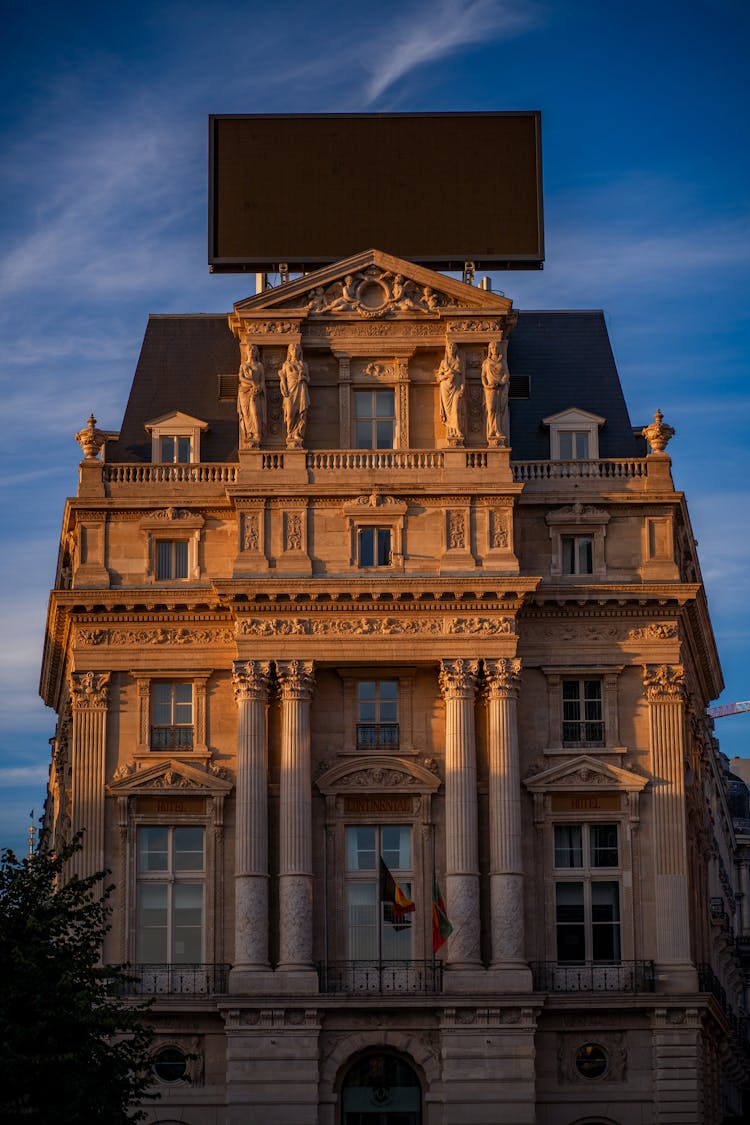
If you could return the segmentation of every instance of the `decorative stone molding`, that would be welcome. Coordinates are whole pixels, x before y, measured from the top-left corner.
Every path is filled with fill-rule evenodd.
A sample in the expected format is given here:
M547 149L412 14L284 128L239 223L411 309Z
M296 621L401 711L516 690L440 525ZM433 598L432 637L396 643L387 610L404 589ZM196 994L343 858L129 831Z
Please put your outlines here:
M110 796L125 797L134 796L140 793L149 794L162 793L167 796L177 790L214 798L223 798L231 792L233 787L233 774L223 766L218 768L227 776L219 776L217 772L202 768L182 760L166 760L139 770L130 770L129 762L118 768L106 790Z
M620 791L624 796L624 802L619 811L627 814L630 825L634 828L639 824L639 795L649 783L649 778L584 754L573 759L545 769L538 769L539 763L528 772L522 783L534 798L534 820L537 825L545 823L551 810L551 797L556 794L584 795ZM585 801L580 808L585 811Z
M483 663L487 693L490 699L497 699L511 696L517 697L520 684L521 668L521 658L501 658L493 660L484 659Z
M376 792L380 789L429 794L436 792L441 784L440 780L432 771L413 761L396 760L388 757L368 757L366 765L350 759L326 770L316 781L317 789L326 796L335 796L348 793L359 794L364 788Z
M156 554L159 540L177 538L188 542L188 564L187 571L189 579L196 580L200 578L199 551L201 531L205 524L204 516L183 508L169 507L164 509L152 512L141 519L139 523L140 528L145 534L145 551L144 566L146 578L153 582L157 581ZM166 581L178 581L173 578Z
M248 701L263 701L267 700L271 673L271 662L251 661L235 661L233 665L233 673L232 678L235 700L238 704Z
M462 698L473 697L479 670L479 661L465 659L441 660L439 679L440 690L446 698Z
M646 697L649 703L660 702L678 702L684 699L685 693L685 680L684 669L682 665L643 665L643 681Z
M202 646L232 644L235 638L234 630L228 627L216 628L158 627L150 629L87 628L79 626L76 633L77 643L83 647L98 647L102 646L139 648L146 645L163 646L186 646L197 645Z
M645 626L632 628L628 631L628 640L632 641L649 640L661 640L674 639L678 637L678 628L676 623L672 622L661 623L653 622Z
M369 617L356 617L339 619L281 618L263 618L251 617L239 619L236 626L237 637L303 636L385 636L402 635L425 636L514 636L517 631L515 619L510 617L467 616L463 617L421 617L417 618Z
M590 575L577 574L569 576L577 581L584 577L604 579L606 575L606 569L604 543L610 516L607 511L591 506L585 506L578 500L572 505L548 512L545 517L552 545L552 555L549 575L553 577L563 577L563 563L562 536L568 534L590 533L592 540L592 571Z
M279 688L282 699L307 699L311 697L314 685L314 661L292 660L287 661L276 661L276 671Z
M96 710L106 710L108 702L111 673L97 673L90 671L79 673L71 673L69 684L73 711Z
M510 1026L532 1028L536 1025L536 1014L533 1008L525 1007L484 1007L480 1008L472 1007L447 1007L443 1009L442 1022L443 1027L452 1027L502 1028Z

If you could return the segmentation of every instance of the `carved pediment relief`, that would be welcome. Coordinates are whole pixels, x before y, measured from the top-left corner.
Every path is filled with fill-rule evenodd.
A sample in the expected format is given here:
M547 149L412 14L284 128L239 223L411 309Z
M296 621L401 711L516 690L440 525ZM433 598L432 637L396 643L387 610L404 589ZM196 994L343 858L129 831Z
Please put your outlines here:
M238 335L243 319L257 313L293 315L297 318L340 317L367 319L390 317L438 317L446 311L469 310L483 315L506 316L511 312L512 302L506 298L456 280L380 251L372 249L326 267L281 286L236 303L229 327Z
M581 755L571 760L557 765L526 777L522 782L531 793L593 789L597 791L608 790L623 790L627 792L640 792L648 783L648 778L617 766L611 765L589 755Z
M139 770L132 762L119 767L107 789L109 795L121 797L144 793L172 793L177 790L199 796L225 796L231 792L233 785L231 772L225 768L211 763L206 770L181 761L171 760L160 762Z
M605 510L590 506L584 506L578 499L573 505L561 508L547 513L545 518L548 525L605 525L610 521L610 514Z
M423 766L413 762L393 757L369 756L361 760L347 760L328 769L316 780L317 787L323 795L352 794L386 792L391 794L404 793L434 793L441 785L440 779Z

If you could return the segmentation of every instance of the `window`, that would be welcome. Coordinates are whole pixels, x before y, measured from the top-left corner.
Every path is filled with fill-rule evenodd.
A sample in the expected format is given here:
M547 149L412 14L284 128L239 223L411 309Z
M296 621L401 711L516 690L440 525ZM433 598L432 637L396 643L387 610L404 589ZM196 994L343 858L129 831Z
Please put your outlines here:
M137 833L137 861L138 883L137 906L137 961L146 964L200 964L203 959L205 857L204 852L204 828L190 826L141 826Z
M181 1081L186 1077L188 1068L188 1061L186 1056L179 1048L167 1046L162 1048L155 1053L152 1059L152 1067L157 1078L164 1082L172 1083Z
M589 441L590 435L589 431L560 430L558 434L559 446L559 460L589 459Z
M357 685L357 749L371 751L399 749L398 702L398 683L395 679L382 681L360 681Z
M601 679L563 679L562 684L562 745L586 745L599 746L604 745L604 728Z
M154 681L152 688L151 749L193 749L193 687L191 682Z
M391 528L375 527L360 527L358 531L358 563L360 567L382 567L391 565Z
M562 573L569 575L593 573L593 541L591 536L562 536L561 542L562 546Z
M606 565L605 550L606 528L611 516L606 510L584 505L577 500L572 506L550 511L544 517L548 526L552 547L550 566L550 577L565 577L590 575L601 581L606 579Z
M355 445L356 449L390 449L394 447L395 431L395 395L393 389L373 389L354 391Z
M618 829L616 823L606 824L558 824L554 826L554 864L558 879L555 884L556 936L558 962L618 962L621 956L619 880L597 878L600 872L619 867ZM565 871L576 877L563 879L558 876Z
M188 575L188 540L163 540L156 540L156 578L160 581L187 579Z
M191 454L191 437L174 435L166 436L162 435L159 440L159 449L160 455L159 459L161 463L190 463L192 459Z
M407 826L352 826L346 828L346 886L347 956L349 960L375 960L410 959L412 955L412 913L397 914L381 875L381 858L403 895L411 900L413 874L412 867L411 828Z

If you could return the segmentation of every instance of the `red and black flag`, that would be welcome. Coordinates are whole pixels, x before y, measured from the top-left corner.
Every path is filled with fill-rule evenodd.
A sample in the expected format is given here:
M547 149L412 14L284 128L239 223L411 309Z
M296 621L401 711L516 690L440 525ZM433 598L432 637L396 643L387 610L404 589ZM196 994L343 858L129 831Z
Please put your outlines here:
M432 917L432 944L433 952L437 952L446 941L453 931L453 927L447 915L445 904L437 881L433 878Z
M384 907L384 920L392 925L395 930L402 930L408 928L411 922L405 916L415 910L415 903L409 899L400 887L381 856L380 859L380 897Z

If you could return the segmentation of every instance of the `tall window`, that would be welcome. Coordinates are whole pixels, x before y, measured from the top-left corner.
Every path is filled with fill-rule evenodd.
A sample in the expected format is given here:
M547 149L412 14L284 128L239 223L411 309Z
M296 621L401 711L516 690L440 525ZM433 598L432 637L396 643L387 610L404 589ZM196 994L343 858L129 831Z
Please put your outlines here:
M618 833L616 824L563 824L554 827L554 863L557 879L555 885L557 956L558 962L618 962L621 956L619 879L611 878L613 870L619 867ZM608 871L610 878L601 877Z
M382 567L391 565L391 528L373 527L361 527L358 531L358 563L360 567Z
M561 539L562 553L562 573L568 575L593 574L593 540L591 536L571 535L563 535Z
M393 389L373 389L354 391L355 441L356 449L393 449L395 434L395 394Z
M177 540L159 539L156 544L156 574L157 580L173 580L186 579L188 575L188 540Z
M193 687L191 683L176 681L154 681L152 685L151 749L193 749Z
M205 856L204 828L189 826L145 826L139 828L137 834L137 960L142 963L161 964L200 964L203 960Z
M604 745L604 729L601 679L564 679L562 684L563 718L562 741L564 745Z
M589 456L589 431L572 431L560 430L558 435L559 443L559 459L564 460L573 460L578 459L587 460Z
M383 896L380 862L381 858L401 890L407 897L411 897L413 882L411 832L410 826L356 826L346 828L346 865L347 955L349 960L377 960L410 959L412 955L412 913L401 916L394 914L394 903Z
M191 463L191 436L161 436L159 442L160 462L165 463Z
M360 681L357 685L357 748L361 750L389 750L398 749L399 743L398 708L398 683L395 679L383 681Z

